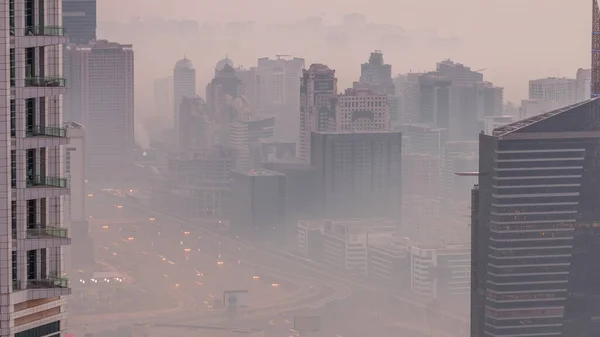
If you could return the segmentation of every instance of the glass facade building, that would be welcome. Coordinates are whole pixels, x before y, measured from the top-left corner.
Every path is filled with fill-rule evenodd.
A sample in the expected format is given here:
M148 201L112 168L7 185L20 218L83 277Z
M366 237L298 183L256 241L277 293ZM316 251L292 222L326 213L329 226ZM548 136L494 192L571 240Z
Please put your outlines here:
M600 100L593 99L588 101L543 114L495 129L492 135L480 135L479 185L473 192L474 219L472 223L473 247L471 336L558 336L583 337L600 336L600 268L594 268L594 260L600 256Z

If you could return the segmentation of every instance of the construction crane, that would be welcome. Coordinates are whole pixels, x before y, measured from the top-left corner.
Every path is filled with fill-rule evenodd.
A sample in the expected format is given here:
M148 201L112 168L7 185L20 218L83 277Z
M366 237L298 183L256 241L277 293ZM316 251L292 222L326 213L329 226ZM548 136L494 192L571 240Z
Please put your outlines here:
M473 71L475 72L481 72L486 70L489 68L483 68L481 69Z

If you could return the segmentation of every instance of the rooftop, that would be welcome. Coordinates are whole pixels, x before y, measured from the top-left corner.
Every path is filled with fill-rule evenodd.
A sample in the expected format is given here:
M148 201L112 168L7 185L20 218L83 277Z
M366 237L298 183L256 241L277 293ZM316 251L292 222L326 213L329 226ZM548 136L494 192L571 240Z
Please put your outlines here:
M499 137L516 131L558 115L562 114L566 112L587 104L598 99L599 98L592 98L592 99L581 102L571 105L555 110L547 112L511 123L501 127L494 129L493 136Z

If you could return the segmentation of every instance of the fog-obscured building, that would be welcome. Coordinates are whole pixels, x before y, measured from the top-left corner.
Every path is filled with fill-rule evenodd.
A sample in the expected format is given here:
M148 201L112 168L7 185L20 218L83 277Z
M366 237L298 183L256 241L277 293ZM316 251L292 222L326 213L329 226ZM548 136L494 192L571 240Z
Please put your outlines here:
M215 145L215 146L194 152L169 155L167 173L152 189L152 204L159 209L163 209L180 214L185 217L194 218L211 218L220 219L229 214L228 209L229 203L231 170L235 169L236 151L230 147Z
M272 118L254 118L246 120L237 120L229 125L229 145L237 150L237 161L236 168L240 170L246 170L261 167L252 167L258 161L251 157L252 154L257 154L251 151L253 146L263 140L268 140L273 139L275 123L275 119L271 117Z
M111 182L127 180L128 174L132 169L133 164L134 138L134 54L132 46L102 40L98 40L85 45L68 45L66 52L69 56L70 89L69 93L65 98L65 104L73 114L69 118L84 125L86 129L86 171L91 179Z
M68 37L70 43L83 44L87 44L96 40L97 18L97 0L62 0L62 23Z
M196 70L195 70L192 62L184 56L184 58L176 62L173 72L173 110L172 114L174 122L174 128L176 132L180 129L179 112L183 97L192 98L197 96L196 83Z
M337 80L334 70L323 64L312 64L308 69L303 69L300 91L300 126L299 157L306 162L310 163L311 143L311 132L332 131L336 129L335 114L335 108L333 104L333 99L337 94Z
M395 95L395 86L392 77L392 66L389 64L384 64L383 52L376 50L370 54L368 62L361 64L361 75L358 82L354 82L353 87L354 89L364 88L368 89L378 94L385 95Z
M286 222L286 176L281 173L264 169L243 171L237 169L231 172L231 231L246 238L257 240L279 240L285 236Z
M400 132L380 131L378 132L347 133L333 132L316 132L312 133L311 150L311 164L315 170L316 189L315 198L317 202L316 216L323 217L346 217L399 216L401 207L401 170L402 136Z
M276 118L276 124L275 133L276 139L281 141L298 143L299 139L300 119L299 120L300 106L300 80L305 63L304 59L285 55L277 55L275 59L270 59L266 57L259 58L257 70L260 81L259 87L258 100L256 106L257 111L268 116L272 116Z

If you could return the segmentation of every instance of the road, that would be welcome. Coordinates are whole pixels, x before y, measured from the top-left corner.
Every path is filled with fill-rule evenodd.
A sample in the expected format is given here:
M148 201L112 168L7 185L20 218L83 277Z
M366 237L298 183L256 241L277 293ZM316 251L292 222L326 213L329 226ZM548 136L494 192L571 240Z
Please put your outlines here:
M248 290L244 305L252 309L265 308L285 302L296 301L320 290L313 284L317 280L306 278L291 278L284 275L274 275L269 267L259 267L244 258L244 250L240 247L189 231L173 230L172 224L163 222L158 218L131 218L123 205L116 204L100 196L90 198L90 234L94 239L97 257L107 263L132 276L137 292L147 293L147 299L153 303L141 303L137 309L140 315L136 313L72 317L70 325L73 330L81 329L85 324L89 330L106 328L106 320L125 317L147 321L152 312L163 313L158 317L162 320L173 319L195 319L218 309L224 290ZM148 308L157 302L163 302L162 306Z
M418 323L426 327L425 317L430 310L436 314L436 324L443 326L451 326L454 335L462 336L468 329L468 324L463 316L444 309L429 309L427 305L417 300L398 296L386 289L367 281L347 278L349 276L328 270L322 266L316 266L283 254L268 250L264 247L258 248L242 240L224 237L222 241L238 245L246 250L246 255L256 257L283 272L294 272L298 275L309 275L320 278L324 282L335 282L352 286L356 289L366 290L380 297L382 301L394 296L398 298L402 307L397 317L414 313L419 313L412 321L413 325ZM186 228L192 228L208 236L213 235L215 231L202 224L191 225L186 221L161 212L161 218L168 218L174 225L172 230L182 230ZM129 207L137 209L139 213L149 215L148 207L137 206L122 198L114 197L113 201L129 203ZM398 307L389 312L398 313Z

